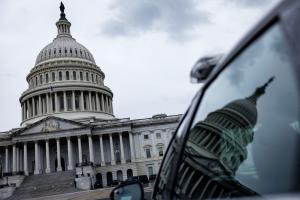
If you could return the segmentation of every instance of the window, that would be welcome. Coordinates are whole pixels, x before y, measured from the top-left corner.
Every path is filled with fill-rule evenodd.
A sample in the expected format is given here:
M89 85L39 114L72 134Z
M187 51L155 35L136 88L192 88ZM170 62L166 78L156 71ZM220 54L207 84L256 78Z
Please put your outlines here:
M69 71L66 71L66 80L69 80L70 79L69 75Z
M42 76L41 74L39 80L40 78L40 84L42 84L43 80Z
M148 175L150 176L154 174L152 165L151 167L148 167Z
M80 70L80 80L83 80L83 74Z
M62 72L60 70L59 75L59 79L61 82L62 78Z
M91 74L92 82L94 82L94 74Z
M59 108L59 111L63 111L64 109L64 100L63 93L58 93Z
M46 83L50 82L49 81L49 76L47 72L46 77Z
M55 72L52 72L52 82L56 81L55 80Z
M67 93L66 91L67 105L67 110L70 111L72 110L72 92L68 91Z
M161 133L159 131L157 134L156 132L156 137L157 139L161 139Z
M76 71L73 71L73 80L76 80Z
M144 137L145 140L149 139L149 135L147 134L145 134Z
M298 166L296 162L299 150L298 145L300 140L298 111L299 105L299 92L294 74L294 69L289 57L288 49L278 25L272 27L242 52L229 65L209 87L205 93L201 105L197 110L183 151L183 156L180 164L174 191L179 199L188 199L202 198L212 198L210 195L212 188L218 188L218 194L215 190L214 195L220 195L220 197L239 197L253 195L262 195L296 191L295 179ZM208 183L210 187L202 187ZM191 181L177 181L182 179ZM201 184L195 180L201 180ZM194 193L189 192L192 188Z
M164 152L163 154L163 146L158 146L157 149L159 156L163 156Z
M151 152L150 147L148 147L145 149L146 153L146 158L151 158Z
M79 110L80 106L79 101L80 103L80 92L75 92L75 109L78 110Z
M86 81L89 81L89 74L90 73L86 72Z

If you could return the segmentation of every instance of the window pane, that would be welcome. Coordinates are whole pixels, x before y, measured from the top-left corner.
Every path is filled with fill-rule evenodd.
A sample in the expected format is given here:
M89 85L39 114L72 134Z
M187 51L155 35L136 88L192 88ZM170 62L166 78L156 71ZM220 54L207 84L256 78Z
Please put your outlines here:
M233 197L253 195L261 195L282 192L289 192L295 190L294 180L298 157L298 151L297 145L300 139L298 111L299 105L298 92L295 78L293 74L292 65L288 56L286 44L278 26L274 26L244 51L228 67L208 89L194 119L184 151L183 158L178 175L176 194L179 199L194 198L215 198L219 195L221 197Z

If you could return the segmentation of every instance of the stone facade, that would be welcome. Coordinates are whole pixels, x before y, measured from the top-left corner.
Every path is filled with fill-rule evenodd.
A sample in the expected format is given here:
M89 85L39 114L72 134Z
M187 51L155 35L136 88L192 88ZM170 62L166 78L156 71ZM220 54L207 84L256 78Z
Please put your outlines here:
M128 118L120 119L114 117L113 110L113 93L104 83L104 72L97 66L91 53L71 36L70 29L71 23L65 18L64 9L61 9L61 17L56 24L58 33L53 42L42 49L37 58L35 65L27 76L28 89L22 93L20 99L22 114L21 127L0 133L0 159L3 172L7 175L19 174L30 175L46 173L54 173L60 171L80 169L89 166L94 170L94 176L101 177L104 186L111 184L113 180L124 180L132 176L157 174L163 155L180 119L181 115L168 116L163 114L154 116L150 118L132 120Z

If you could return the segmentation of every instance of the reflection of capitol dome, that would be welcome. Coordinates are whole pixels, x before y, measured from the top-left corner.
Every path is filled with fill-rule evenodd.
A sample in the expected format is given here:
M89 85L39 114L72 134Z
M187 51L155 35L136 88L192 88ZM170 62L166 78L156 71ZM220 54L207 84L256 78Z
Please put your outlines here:
M239 99L231 102L224 107L223 110L225 110L232 114L245 120L250 124L248 125L253 127L256 123L257 119L257 109L255 104L251 101L246 98L244 99Z
M191 199L198 198L197 194L202 193L201 199L212 198L209 194L220 193L220 197L229 197L232 195L237 197L243 193L256 194L247 188L243 188L234 178L236 172L240 166L246 159L248 155L247 148L248 144L252 142L254 134L253 129L257 121L257 112L256 103L259 97L263 95L267 86L273 79L272 77L267 83L262 86L257 88L255 92L250 96L243 99L234 100L222 108L208 114L206 118L202 121L197 122L191 131L187 141L183 159L178 174L178 176L182 182L176 191L178 196L189 196ZM182 181L183 180L196 180L192 181Z
M110 119L114 118L113 112L112 101L113 93L108 87L104 85L104 80L105 76L101 69L97 66L93 57L89 50L74 39L71 34L70 30L71 24L66 18L63 5L62 3L60 18L56 24L57 28L57 35L52 42L42 49L38 55L34 66L31 70L27 77L29 88L21 95L20 100L22 111L22 120L21 125L26 126L42 119L50 115L73 120L94 117L100 119Z

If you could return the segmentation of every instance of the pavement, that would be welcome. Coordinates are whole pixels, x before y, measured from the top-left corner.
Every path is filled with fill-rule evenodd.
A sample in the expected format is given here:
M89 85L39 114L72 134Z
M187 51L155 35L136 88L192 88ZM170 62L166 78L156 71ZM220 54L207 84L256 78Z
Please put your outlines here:
M30 200L74 200L87 200L85 199L94 200L107 200L111 199L109 197L111 192L113 188L102 188L104 189L99 189L84 191L75 192L62 194L56 195L47 196L35 198L31 198ZM152 188L148 187L147 187L145 188L144 189L145 195L145 199L148 200L152 199L151 198Z

